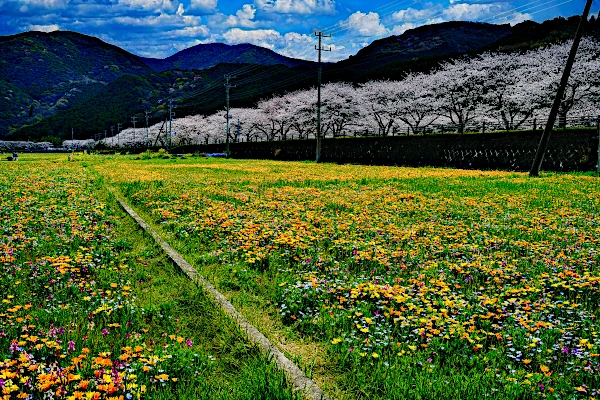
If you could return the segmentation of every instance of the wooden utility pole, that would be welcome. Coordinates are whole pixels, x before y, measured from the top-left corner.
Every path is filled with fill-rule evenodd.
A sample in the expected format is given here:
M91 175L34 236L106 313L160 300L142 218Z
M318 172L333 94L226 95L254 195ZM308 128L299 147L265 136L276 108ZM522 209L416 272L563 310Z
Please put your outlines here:
M175 115L175 113L171 110L174 108L172 99L169 99L169 105L168 103L169 111L169 117L168 115L169 121L168 136L166 142L167 151L169 151L171 146L172 123L172 119Z
M226 116L225 114L226 122L226 145L225 152L228 159L230 152L230 128L229 121L231 117L229 113L230 111L230 89L236 87L236 85L230 85L230 79L234 79L236 77L229 75L225 75L226 82L224 86L226 90Z
M135 116L132 117L133 129L134 129L133 134L133 143L134 151L135 153L136 145L136 132L135 127L137 119L137 117Z
M145 111L146 130L146 146L147 148L150 146L149 139L149 130L148 125L149 111Z
M119 123L117 123L117 146L120 147L120 131L122 127L122 125L119 121Z
M598 158L597 163L597 171L600 175L600 114L597 118L596 125L596 130L598 138L598 147L597 154Z
M538 147L534 161L530 171L530 176L534 177L538 176L545 153L547 149L549 140L556 118L566 87L584 29L587 22L588 16L593 0L587 0L583 13L576 32L574 40L561 80L554 102L549 115L548 120Z
M317 108L317 133L316 137L317 141L316 148L316 162L319 163L321 159L321 92L322 70L321 62L322 58L322 51L331 51L331 48L325 50L322 46L322 38L328 38L332 35L324 35L323 32L316 32L315 34L318 38L318 46L315 46L315 48L318 52L318 73Z

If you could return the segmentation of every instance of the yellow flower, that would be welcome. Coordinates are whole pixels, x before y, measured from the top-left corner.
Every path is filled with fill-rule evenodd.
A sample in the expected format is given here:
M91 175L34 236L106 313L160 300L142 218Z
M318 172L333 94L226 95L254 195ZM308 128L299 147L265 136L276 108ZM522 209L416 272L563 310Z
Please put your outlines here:
M336 344L340 343L343 340L340 338L335 338L330 342L335 345Z

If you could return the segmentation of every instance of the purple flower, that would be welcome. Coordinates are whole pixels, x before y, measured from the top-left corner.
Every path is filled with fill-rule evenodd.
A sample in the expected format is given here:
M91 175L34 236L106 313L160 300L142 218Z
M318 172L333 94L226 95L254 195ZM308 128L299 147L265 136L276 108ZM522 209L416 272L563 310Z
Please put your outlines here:
M68 343L68 350L70 351L74 351L75 349L75 342L71 340Z
M9 347L11 354L16 352L19 351L19 348L17 343L16 342L12 342L14 343L11 343L10 347Z
M569 348L565 346L563 346L562 351L563 353L568 355L569 353Z
M186 344L188 347L192 347L193 343L193 341L189 339L187 341L186 339Z
M105 336L108 335L110 332L105 328L103 328L101 332L103 333L101 334Z
M0 379L0 388L4 387L5 381L2 379Z

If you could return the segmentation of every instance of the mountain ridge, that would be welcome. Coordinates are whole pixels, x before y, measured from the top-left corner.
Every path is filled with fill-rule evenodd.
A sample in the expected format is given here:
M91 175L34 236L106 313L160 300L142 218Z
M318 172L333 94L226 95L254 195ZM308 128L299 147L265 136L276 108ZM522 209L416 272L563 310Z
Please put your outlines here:
M209 44L199 44L189 48L180 51L164 59L150 58L142 58L140 59L157 72L163 72L170 69L179 69L183 70L198 69L207 69L222 63L257 64L260 65L275 65L280 64L289 67L306 66L314 64L313 62L286 57L269 49L246 43L242 44L231 45L220 43L213 43Z
M163 118L165 114L164 99L181 100L177 112L180 117L192 113L208 114L222 108L224 100L223 86L218 83L224 74L235 74L245 66L254 65L250 74L243 74L233 83L239 85L231 93L232 107L246 107L274 94L316 85L316 64L308 61L289 59L270 50L249 44L235 45L217 44L197 46L184 50L162 60L142 58L92 37L77 33L61 31L47 34L36 32L0 37L0 87L7 95L0 98L0 137L37 140L49 135L64 137L70 135L70 127L76 127L76 136L89 137L120 121L128 121L132 115L143 116L144 111L150 111L152 119ZM580 19L576 16L566 19L562 17L540 23L528 21L512 26L458 21L422 26L397 35L375 41L351 57L336 63L324 64L323 82L345 81L359 83L374 79L400 79L408 72L426 72L453 57L476 55L485 51L520 51L570 39ZM51 53L50 61L59 74L54 71L39 82L32 82L38 90L33 90L10 75L3 46L16 38L18 45L7 53L13 57L27 46L38 44L37 53ZM593 18L586 27L588 34L600 36L600 22ZM69 64L60 63L55 53L62 54ZM175 68L157 72L147 63L159 70L168 64ZM17 60L31 64L34 57L25 53L27 60ZM215 56L208 65L204 58L211 53ZM269 57L256 64L262 53ZM290 61L292 66L274 61ZM116 110L115 103L125 109ZM82 103L91 110L82 110ZM49 42L54 48L44 48ZM129 75L140 77L122 79ZM210 65L204 69L195 68Z

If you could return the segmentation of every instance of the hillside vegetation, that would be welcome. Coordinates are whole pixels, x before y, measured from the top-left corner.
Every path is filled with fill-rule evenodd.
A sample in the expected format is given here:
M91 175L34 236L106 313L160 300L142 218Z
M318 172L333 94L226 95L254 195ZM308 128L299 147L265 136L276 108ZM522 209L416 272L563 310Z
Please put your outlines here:
M0 115L0 136L6 139L39 140L54 136L57 141L69 137L73 127L77 138L89 138L120 122L127 125L134 114L142 121L145 111L150 111L150 123L155 123L165 118L165 99L172 98L178 102L177 117L199 114L207 115L223 108L225 99L222 76L257 63L249 74L239 74L231 99L233 107L253 107L258 102L273 95L313 87L316 83L316 69L314 63L290 59L251 45L230 46L219 44L194 46L163 60L141 58L94 38L71 32L40 33L40 31L0 38L0 83L6 94L0 101L4 107ZM349 59L324 65L324 82L346 82L355 84L384 79L400 80L409 72L427 72L453 57L478 55L486 51L519 52L565 41L573 36L580 17L575 16L568 19L559 18L539 24L530 20L514 26L466 22L454 22L425 26L374 42ZM593 17L586 29L588 35L598 36L599 23ZM119 80L124 75L138 76ZM27 54L20 60L17 54Z

